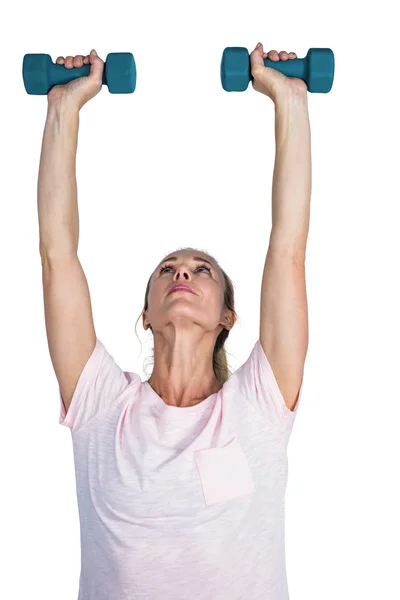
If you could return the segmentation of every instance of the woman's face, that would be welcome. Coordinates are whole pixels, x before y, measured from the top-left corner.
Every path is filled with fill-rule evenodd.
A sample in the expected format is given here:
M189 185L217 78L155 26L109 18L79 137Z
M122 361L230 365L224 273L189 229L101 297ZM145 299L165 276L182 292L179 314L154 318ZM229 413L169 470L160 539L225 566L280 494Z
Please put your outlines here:
M151 279L148 300L148 309L143 318L143 325L146 330L151 325L153 332L161 330L165 327L172 324L180 328L192 328L196 325L206 331L215 331L221 323L217 336L223 327L230 328L226 318L231 316L231 311L224 311L224 301L225 281L220 268L205 254L195 251L178 251L173 253L160 263L154 272ZM191 288L193 293L182 291L170 293L172 287L178 283L187 285Z

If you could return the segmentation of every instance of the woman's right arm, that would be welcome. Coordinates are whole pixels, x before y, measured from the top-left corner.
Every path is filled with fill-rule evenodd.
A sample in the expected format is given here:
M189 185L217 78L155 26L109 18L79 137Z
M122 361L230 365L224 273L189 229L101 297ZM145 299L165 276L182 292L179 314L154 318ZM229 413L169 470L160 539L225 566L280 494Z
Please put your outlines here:
M97 93L101 87L103 61L93 57L91 77L78 79L65 86L57 86L50 91L48 99L48 112L43 137L38 180L38 210L40 241L39 245L41 258L46 330L50 355L67 412L81 373L96 345L96 335L93 320L90 295L87 281L78 257L79 221L77 197L76 168L76 158L79 121L79 111L83 104ZM83 56L73 66L81 66Z

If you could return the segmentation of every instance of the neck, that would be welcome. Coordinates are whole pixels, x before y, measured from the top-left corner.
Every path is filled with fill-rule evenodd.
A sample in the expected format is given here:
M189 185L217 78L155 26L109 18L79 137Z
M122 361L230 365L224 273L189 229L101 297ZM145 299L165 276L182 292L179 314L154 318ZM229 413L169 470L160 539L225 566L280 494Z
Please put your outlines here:
M165 403L173 406L184 407L193 406L220 390L222 386L215 377L212 365L212 359L215 342L215 333L204 334L204 329L199 337L194 340L193 331L175 331L168 335L154 333L154 365L153 372L148 382L156 393L162 398Z

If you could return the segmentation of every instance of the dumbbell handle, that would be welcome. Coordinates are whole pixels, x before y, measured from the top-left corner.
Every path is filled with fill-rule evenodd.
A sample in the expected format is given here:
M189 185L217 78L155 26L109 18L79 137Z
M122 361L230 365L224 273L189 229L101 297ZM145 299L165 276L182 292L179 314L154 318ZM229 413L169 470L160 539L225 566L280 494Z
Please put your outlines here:
M277 61L273 61L267 58L263 61L265 67L269 67L274 69L289 77L300 78L298 79L307 80L307 62L306 58L289 59L285 61L281 60Z
M89 76L90 70L90 65L84 65L81 67L74 67L70 69L62 65L56 63L52 63L50 69L51 77L54 85L62 85L80 77ZM102 85L107 85L105 63L104 66L102 80Z

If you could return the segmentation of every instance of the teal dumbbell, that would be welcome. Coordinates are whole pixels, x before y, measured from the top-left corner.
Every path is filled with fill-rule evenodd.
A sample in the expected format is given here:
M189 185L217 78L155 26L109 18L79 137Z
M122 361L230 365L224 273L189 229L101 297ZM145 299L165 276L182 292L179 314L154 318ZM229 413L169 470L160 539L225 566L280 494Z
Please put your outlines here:
M84 76L88 76L90 72L90 65L84 65L79 68L67 69L64 65L60 65L52 62L50 55L46 54L25 54L23 61L23 78L25 89L28 94L40 95L47 95L49 91L53 86L66 84L73 80ZM133 54L125 52L118 53L108 53L104 67L102 84L107 85L110 93L134 93L136 85L136 67Z
M309 92L320 93L328 93L332 88L334 76L334 54L330 48L310 48L305 58L282 60L275 62L269 59L264 59L264 65L280 72L289 77L299 78L305 81ZM229 47L224 50L221 63L221 81L224 91L245 91L252 79L250 57L248 49L240 47Z

